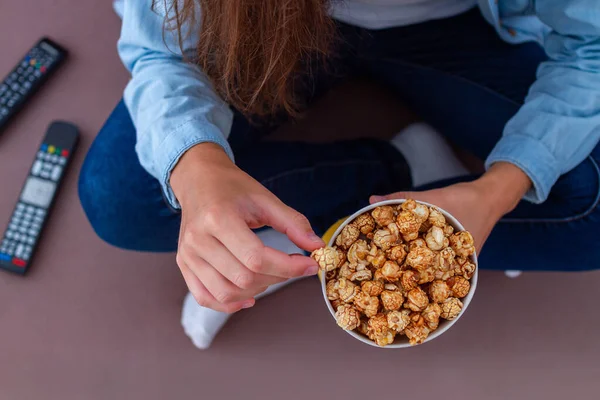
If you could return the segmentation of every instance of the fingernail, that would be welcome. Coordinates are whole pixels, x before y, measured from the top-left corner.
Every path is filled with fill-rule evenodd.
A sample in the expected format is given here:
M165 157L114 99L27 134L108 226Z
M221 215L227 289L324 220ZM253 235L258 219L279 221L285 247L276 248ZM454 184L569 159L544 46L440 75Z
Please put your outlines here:
M321 243L323 243L323 241L321 237L317 235L313 232L310 234L309 235L309 239L314 242Z
M317 274L318 270L318 266L314 265L316 266L311 266L307 268L304 272L304 276L311 276Z
M375 203L378 202L382 201L386 198L384 196L380 196L374 195L372 196L371 197L371 202Z
M254 306L254 301L250 300L251 301L247 301L242 304L242 308L245 309L246 309L250 308Z

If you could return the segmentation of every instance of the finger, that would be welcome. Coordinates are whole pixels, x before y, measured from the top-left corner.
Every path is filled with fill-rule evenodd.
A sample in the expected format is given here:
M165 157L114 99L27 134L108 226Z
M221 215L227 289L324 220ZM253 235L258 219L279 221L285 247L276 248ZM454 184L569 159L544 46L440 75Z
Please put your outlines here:
M375 195L371 196L369 200L371 205L372 204L377 203L383 201L397 199L405 199L414 198L417 193L413 192L397 192L392 194L384 195Z
M313 230L308 220L304 215L281 202L281 201L274 196L273 197L260 202L262 208L262 212L261 216L265 224L286 235L295 245L304 250L308 251L312 251L325 246L323 241Z
M237 287L244 290L260 287L267 287L273 284L282 282L284 278L256 273L245 267L223 244L213 237L206 238L198 249L198 254L201 254L203 259L219 271L223 276Z
M229 281L217 270L211 265L203 259L196 255L188 255L188 260L191 260L187 264L196 277L201 281L204 286L217 302L222 304L235 303L248 300L252 298L256 295L256 290L243 290L235 286Z
M218 226L210 226L210 233L230 251L240 263L251 271L259 274L268 275L280 278L290 278L304 276L315 275L318 270L317 262L309 257L298 255L290 255L275 249L265 246L255 233L250 230L244 220L236 217L223 217L223 223Z
M219 303L203 284L186 265L184 262L180 267L180 270L189 289L195 299L200 306L227 313L233 313L245 308L250 308L255 304L255 300L251 299L234 303L224 304Z

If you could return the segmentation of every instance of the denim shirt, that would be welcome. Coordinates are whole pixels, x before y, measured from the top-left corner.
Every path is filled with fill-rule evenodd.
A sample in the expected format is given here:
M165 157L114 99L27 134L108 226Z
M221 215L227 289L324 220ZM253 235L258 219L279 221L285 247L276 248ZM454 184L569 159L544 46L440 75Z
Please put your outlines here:
M559 177L579 164L589 155L600 139L600 8L597 0L477 0L484 17L495 29L501 38L510 43L537 42L544 47L550 59L541 64L524 104L506 126L502 137L486 160L486 168L499 161L510 162L522 169L532 180L534 186L524 198L535 203L542 203ZM124 99L137 131L136 151L142 166L160 181L167 199L173 208L180 207L169 184L170 174L182 154L196 144L210 142L220 145L233 161L233 154L227 140L232 124L233 115L229 107L215 92L208 78L197 66L183 61L182 51L173 32L163 32L164 11L159 0L154 11L150 7L152 0L125 0L121 35L118 44L119 55L132 76L124 92ZM183 52L193 51L198 39L198 32L191 31L182 44Z

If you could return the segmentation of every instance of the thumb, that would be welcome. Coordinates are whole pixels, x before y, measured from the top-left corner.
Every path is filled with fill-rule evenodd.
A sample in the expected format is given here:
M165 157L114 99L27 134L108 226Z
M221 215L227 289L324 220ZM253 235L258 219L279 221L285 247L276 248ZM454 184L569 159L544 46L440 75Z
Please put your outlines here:
M416 193L412 192L398 192L387 195L375 195L371 196L369 200L370 204L372 204L388 200L399 199L404 199L415 198Z
M284 204L278 199L271 202L267 203L263 210L264 223L270 226L276 230L286 235L295 245L304 250L311 251L325 246L324 242L313 230L307 218L301 213Z

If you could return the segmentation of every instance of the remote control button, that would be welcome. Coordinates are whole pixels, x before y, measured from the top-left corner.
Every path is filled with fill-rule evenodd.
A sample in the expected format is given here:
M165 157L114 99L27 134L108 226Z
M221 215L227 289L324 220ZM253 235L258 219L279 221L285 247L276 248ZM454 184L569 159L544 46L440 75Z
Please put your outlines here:
M52 156L52 162L54 163L58 163L61 157L55 154L55 155Z
M15 92L19 91L20 87L21 86L17 83L13 83L11 86L11 89Z
M47 67L45 66L41 66L40 68L40 72L42 73L46 73L47 69Z
M26 262L23 260L18 258L14 258L12 261L13 264L19 267L24 267L26 266Z
M27 231L28 235L32 236L36 236L38 232L37 230L31 229Z
M9 79L12 81L16 80L18 78L18 74L15 72L14 72L10 74Z
M30 213L34 213L36 210L36 208L30 205L26 207L26 212Z
M41 172L43 163L39 160L36 160L33 165L32 168L31 173L36 176ZM39 153L38 156L39 158Z
M8 114L8 109L4 107L0 107L0 116L2 117Z
M37 215L33 217L33 221L40 224L43 222L43 218L39 216L38 217Z
M15 232L14 237L13 235L13 239L16 241L19 241L21 239L21 235L20 234Z
M4 253L0 253L0 261L9 261L11 260L11 256L3 252Z
M46 211L43 209L37 209L36 211L36 215L42 217L44 217L46 215Z
M21 234L25 234L27 232L27 228L26 228L22 226L21 226L17 229Z
M16 100L15 100L12 99L8 100L7 104L6 104L9 108L14 106L16 104Z
M36 78L42 77L41 76L41 72L39 70L35 70L34 73L33 73Z
M15 224L11 223L10 225L9 223L8 229L10 229L14 231L18 230L18 226Z
M6 238L8 239L12 239L14 235L13 231L11 230L10 230L6 232Z
M46 171L43 171L40 175L41 177L45 179L49 179L50 177L50 173Z
M25 209L25 205L21 203L18 203L16 207L17 210L20 211L24 211Z
M22 68L26 68L29 64L29 61L27 57L23 62L22 61L20 65Z
M41 224L36 222L36 223L31 224L31 229L35 231L36 233L34 234L37 234L37 231L38 233L41 227Z
M36 78L33 73L30 75L28 75L28 79L30 82L34 82Z
M0 84L0 94L3 94L4 93L8 90L8 86L5 84Z
M59 158L58 163L58 164L62 166L66 165L67 159L65 158Z
M61 175L62 171L62 167L59 166L55 166L51 174L51 179L55 181L58 181Z
M35 238L34 237L31 237L27 238L27 243L31 245L34 245L35 241Z
M53 154L55 150L55 146L51 145L49 146L48 147L48 152L52 154L52 152Z
M22 257L24 249L24 245L23 244L19 244L16 249L15 254L16 257Z
M23 84L23 88L27 90L29 90L32 86L31 82L27 81L26 80Z

